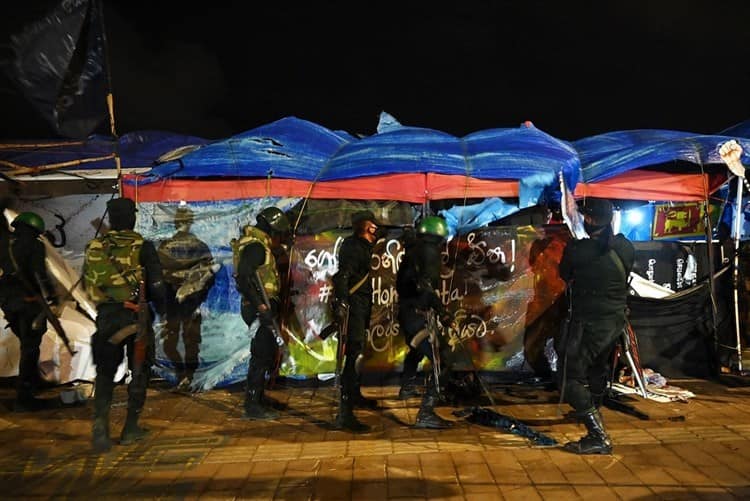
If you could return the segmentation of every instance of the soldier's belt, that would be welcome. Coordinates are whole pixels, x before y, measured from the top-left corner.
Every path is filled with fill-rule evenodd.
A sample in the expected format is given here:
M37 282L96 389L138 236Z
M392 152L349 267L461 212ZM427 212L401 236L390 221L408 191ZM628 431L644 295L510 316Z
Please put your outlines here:
M112 345L118 345L130 336L136 334L138 331L138 326L137 322L126 326L120 329L113 334L108 340Z
M138 303L136 303L129 301L123 301L123 306L127 309L137 313L139 311L139 307Z

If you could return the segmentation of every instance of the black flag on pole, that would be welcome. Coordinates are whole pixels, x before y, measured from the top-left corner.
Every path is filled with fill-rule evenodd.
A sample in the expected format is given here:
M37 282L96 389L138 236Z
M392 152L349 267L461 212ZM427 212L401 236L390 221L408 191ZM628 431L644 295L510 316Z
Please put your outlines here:
M92 133L107 116L106 96L107 92L107 76L104 39L100 3L96 0L58 0L54 2L45 2L45 10L40 16L13 27L9 43L3 50L0 65L5 80L11 83L14 88L52 128L59 135L70 138L83 139Z

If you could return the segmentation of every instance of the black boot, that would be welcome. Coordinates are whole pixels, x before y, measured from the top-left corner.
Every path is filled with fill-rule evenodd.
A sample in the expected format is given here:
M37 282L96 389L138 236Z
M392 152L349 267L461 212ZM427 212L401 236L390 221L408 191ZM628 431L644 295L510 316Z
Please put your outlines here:
M113 383L102 383L101 378L97 378L95 387L94 404L94 420L92 428L92 448L95 453L101 453L108 452L112 447L112 443L110 436L109 415L111 404L113 387Z
M593 393L592 391L592 400L594 404L594 407L598 410L603 406L605 398L606 398L606 392L598 393Z
M192 363L186 366L186 370L181 379L178 386L184 390L191 390L194 379L195 367Z
M564 445L564 450L578 454L610 454L612 451L612 444L605 430L601 416L598 410L594 409L579 417L588 430L588 434L576 442L570 442Z
M102 453L110 451L112 447L112 442L110 438L109 423L109 415L104 415L95 417L92 429L92 448L95 453Z
M416 420L414 427L416 428L439 429L444 429L452 427L454 423L444 419L437 415L434 411L434 407L436 403L437 399L436 395L427 393L423 398Z
M42 409L44 402L41 400L34 397L33 390L33 385L28 382L23 382L18 385L17 389L16 398L14 402L13 409L14 412L31 412Z
M125 423L121 432L120 441L120 445L129 445L138 441L146 437L150 432L148 429L142 428L138 425L138 421L140 413L140 409L133 409L129 408L128 411Z
M370 426L360 422L357 419L353 412L353 406L349 395L342 394L340 401L340 409L335 421L335 427L338 429L345 429L357 433L364 433L370 431Z
M275 410L267 405L263 401L263 391L254 388L247 391L244 406L244 413L243 417L247 419L260 420L271 420L279 418L279 413Z
M403 380L398 394L398 399L405 400L411 398L415 398L421 396L418 386L417 377L415 376Z
M354 408L368 409L372 410L377 409L378 405L377 400L366 398L361 392L361 386L358 384L354 387L353 404Z

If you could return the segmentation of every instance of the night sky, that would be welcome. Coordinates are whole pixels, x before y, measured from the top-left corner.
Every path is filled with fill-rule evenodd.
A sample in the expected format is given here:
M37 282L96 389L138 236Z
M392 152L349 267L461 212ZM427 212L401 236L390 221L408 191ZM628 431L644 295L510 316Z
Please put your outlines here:
M538 2L462 1L442 7L433 2L395 2L267 2L105 2L104 9L118 134L152 128L216 139L226 137L291 115L355 134L374 134L380 111L387 111L403 124L437 129L460 136L482 129L517 126L527 119L549 134L569 140L614 130L656 128L713 133L750 118L750 1L695 2ZM50 131L20 104L11 88L0 92L4 114L0 137L46 137Z

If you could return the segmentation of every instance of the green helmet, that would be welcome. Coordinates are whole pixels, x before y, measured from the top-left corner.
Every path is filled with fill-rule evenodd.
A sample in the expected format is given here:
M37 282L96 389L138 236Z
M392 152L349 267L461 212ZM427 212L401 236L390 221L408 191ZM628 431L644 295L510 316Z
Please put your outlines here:
M445 239L448 235L448 228L444 219L438 216L428 216L420 221L416 228L418 234L428 234L438 236Z
M274 231L280 233L287 232L290 228L290 223L285 213L276 207L269 207L264 209L258 214L257 219L265 221L269 228Z
M22 212L13 220L12 225L14 228L18 226L18 224L25 224L33 228L39 232L39 233L43 233L45 230L45 224L43 219L37 214L33 212Z

